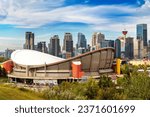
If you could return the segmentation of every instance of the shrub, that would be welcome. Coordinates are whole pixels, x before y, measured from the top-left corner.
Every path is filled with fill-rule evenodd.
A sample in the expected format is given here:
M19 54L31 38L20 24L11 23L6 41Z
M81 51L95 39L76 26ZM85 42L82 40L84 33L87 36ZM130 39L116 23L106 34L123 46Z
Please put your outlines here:
M105 89L106 88L115 86L114 85L114 84L111 79L111 78L105 75L103 75L99 77L101 78L100 79L98 83L99 88Z
M84 96L88 99L96 99L96 97L97 97L99 93L99 89L98 84L95 80L91 79L89 79L85 85Z
M133 74L132 75L130 80L130 84L126 87L125 88L125 92L127 95L129 100L130 99L150 99L150 89L149 91L150 87L150 78L147 73L148 72L143 72L136 74L137 75Z

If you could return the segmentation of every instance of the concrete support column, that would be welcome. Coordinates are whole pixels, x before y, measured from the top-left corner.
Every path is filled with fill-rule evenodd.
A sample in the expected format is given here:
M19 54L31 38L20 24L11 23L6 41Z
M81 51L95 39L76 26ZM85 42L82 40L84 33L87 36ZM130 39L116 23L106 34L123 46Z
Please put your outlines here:
M26 77L30 76L29 75L29 66L26 66Z
M46 76L46 69L47 71L46 62L45 64L45 68L44 66L45 72L45 78Z
M36 77L36 69L34 69L34 77Z

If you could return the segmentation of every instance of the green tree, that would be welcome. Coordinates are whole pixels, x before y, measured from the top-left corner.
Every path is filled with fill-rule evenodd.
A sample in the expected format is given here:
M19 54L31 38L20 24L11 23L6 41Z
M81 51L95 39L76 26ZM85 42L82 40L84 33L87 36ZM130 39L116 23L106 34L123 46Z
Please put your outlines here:
M124 88L126 95L127 93L128 99L142 99L149 100L150 98L150 89L149 91L150 87L150 77L149 77L147 72L140 72L142 73L133 74L132 72L132 75L130 79L130 84L129 84L125 87Z
M98 83L93 79L89 79L85 85L84 96L88 99L97 99L97 98L99 94L99 90Z
M111 78L105 75L100 76L100 79L98 83L99 88L106 89L104 88L114 87L114 83L112 82Z

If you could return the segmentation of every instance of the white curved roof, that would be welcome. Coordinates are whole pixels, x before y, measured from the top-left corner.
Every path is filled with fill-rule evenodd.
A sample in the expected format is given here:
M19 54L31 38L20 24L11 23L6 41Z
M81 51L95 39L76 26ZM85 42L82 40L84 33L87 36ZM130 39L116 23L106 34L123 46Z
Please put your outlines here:
M51 55L44 53L33 50L18 50L14 51L11 55L11 57L12 61L13 61L18 64L25 65L40 65L53 63L58 62L64 60L64 59Z

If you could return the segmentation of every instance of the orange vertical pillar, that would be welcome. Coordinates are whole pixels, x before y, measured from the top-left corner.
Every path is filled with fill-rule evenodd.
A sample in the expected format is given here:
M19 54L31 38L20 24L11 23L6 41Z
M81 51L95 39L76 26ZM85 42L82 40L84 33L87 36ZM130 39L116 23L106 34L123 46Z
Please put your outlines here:
M79 61L73 61L72 64L72 76L75 78L81 78L83 76L83 72L81 70L81 62Z

